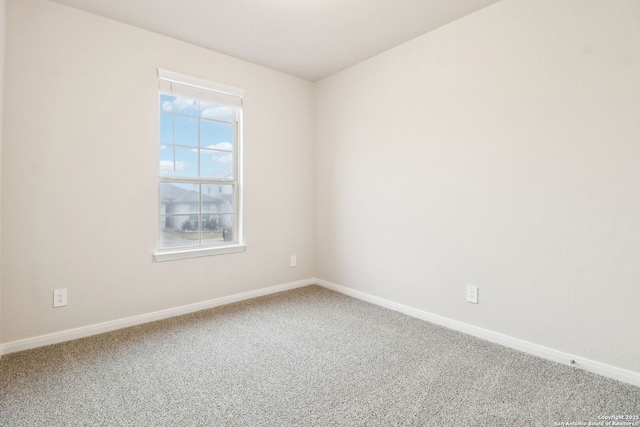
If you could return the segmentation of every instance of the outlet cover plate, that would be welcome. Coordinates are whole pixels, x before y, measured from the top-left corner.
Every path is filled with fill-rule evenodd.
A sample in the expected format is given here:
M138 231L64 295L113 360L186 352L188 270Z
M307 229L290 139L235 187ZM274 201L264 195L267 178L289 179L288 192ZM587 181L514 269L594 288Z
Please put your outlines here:
M466 288L466 301L468 302L477 304L478 302L478 291L477 287L472 285L468 285Z
M53 306L56 307L66 306L67 304L67 290L66 288L64 289L60 289L54 290L54 297Z

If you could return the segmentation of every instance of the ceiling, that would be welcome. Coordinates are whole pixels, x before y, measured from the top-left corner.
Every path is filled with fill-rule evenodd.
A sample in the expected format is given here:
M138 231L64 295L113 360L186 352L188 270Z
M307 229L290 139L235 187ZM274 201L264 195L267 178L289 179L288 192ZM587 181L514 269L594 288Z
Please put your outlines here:
M494 3L500 0L50 0L66 5L184 41L312 81L316 81Z

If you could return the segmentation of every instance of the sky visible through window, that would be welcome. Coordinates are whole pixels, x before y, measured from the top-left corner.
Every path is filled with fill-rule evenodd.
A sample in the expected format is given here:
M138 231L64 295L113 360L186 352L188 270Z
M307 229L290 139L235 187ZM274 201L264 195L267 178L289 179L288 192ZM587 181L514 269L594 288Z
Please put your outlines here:
M161 194L160 207L161 249L168 249L223 244L234 240L235 208L234 204L236 175L234 153L235 108L198 100L160 93L160 189ZM162 181L162 178L181 178L180 181Z
M234 163L233 155L233 128L234 110L228 107L201 101L161 94L160 99L161 112L160 117L160 176L225 178L232 179Z

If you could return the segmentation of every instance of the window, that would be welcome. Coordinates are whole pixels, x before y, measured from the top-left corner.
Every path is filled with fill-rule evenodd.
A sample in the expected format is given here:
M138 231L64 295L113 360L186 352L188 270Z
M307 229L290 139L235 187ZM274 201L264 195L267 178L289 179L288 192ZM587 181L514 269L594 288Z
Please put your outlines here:
M242 251L242 205L241 156L242 90L158 69L159 86L159 245L154 258L158 261Z

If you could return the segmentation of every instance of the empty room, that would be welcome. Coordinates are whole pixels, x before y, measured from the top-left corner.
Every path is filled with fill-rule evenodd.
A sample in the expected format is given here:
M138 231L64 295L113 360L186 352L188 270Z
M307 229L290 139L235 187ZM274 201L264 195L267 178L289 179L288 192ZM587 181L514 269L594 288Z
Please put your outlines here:
M0 0L0 426L640 426L640 0L181 0Z

